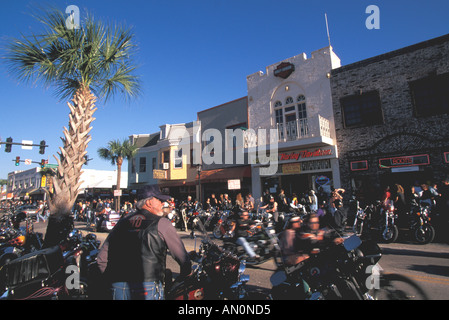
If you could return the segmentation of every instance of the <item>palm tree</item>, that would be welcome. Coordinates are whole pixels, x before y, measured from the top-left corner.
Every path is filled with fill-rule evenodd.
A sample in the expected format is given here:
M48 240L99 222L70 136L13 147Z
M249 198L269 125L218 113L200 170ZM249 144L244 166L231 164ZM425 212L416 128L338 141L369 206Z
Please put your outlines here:
M99 148L98 153L101 159L110 160L112 165L117 165L117 181L116 190L120 190L121 176L121 169L124 159L130 160L136 155L137 151L137 147L130 143L129 139L124 139L123 142L116 140L109 141L107 147ZM117 213L120 208L120 195L115 202L115 209Z
M97 97L106 100L120 92L126 98L132 98L138 95L140 91L139 78L133 74L136 68L131 58L134 52L133 32L120 26L108 26L88 16L79 28L67 28L65 14L56 9L49 9L36 18L44 25L44 31L8 41L5 58L10 68L10 72L20 81L28 82L32 81L53 87L57 96L63 99L71 98L71 102L67 103L70 109L68 129L64 126L62 139L63 145L58 153L59 157L54 156L58 164L58 173L53 178L54 192L48 194L50 211L54 217L55 224L62 225L67 222L81 185L80 179L82 166L85 162L86 149L91 139L90 134ZM49 235L51 223L49 219L46 239Z

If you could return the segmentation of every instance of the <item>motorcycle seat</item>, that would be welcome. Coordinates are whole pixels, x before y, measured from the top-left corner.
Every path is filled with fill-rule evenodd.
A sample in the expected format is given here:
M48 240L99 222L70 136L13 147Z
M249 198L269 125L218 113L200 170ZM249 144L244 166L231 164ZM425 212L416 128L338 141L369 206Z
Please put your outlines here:
M31 283L42 282L46 280L63 266L63 261L64 263L62 252L59 246L52 247L33 252L25 255L9 262L4 265L0 272L0 283L6 288L13 289L31 284Z

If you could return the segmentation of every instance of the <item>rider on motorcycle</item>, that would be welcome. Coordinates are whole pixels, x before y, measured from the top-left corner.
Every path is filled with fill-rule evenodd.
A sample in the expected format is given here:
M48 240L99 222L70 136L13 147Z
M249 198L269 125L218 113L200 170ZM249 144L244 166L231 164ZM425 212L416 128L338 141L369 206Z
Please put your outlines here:
M309 257L308 255L298 248L299 240L299 231L301 227L302 222L300 217L296 216L290 219L288 224L285 230L279 234L279 244L281 249L282 259L286 266L291 266L296 265L301 262L305 260Z
M241 245L252 260L256 260L260 259L260 256L256 254L247 241L247 237L250 235L248 231L250 230L252 226L257 223L249 219L249 213L246 209L240 213L240 218L236 220L231 232L234 231L234 239L237 244Z

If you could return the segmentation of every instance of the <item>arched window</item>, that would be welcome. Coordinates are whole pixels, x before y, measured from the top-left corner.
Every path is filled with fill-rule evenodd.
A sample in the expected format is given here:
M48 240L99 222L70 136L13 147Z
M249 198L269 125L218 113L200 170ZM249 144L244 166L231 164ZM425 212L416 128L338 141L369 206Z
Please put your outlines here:
M306 103L305 99L306 100L304 95L300 95L297 97L298 109L298 118L301 119L306 119L307 117Z
M287 105L295 103L294 102L293 98L291 97L287 97L285 103Z
M285 140L295 140L299 138L304 137L308 134L307 114L306 105L306 97L302 94L296 95L296 101L292 96L286 97L283 105L281 101L277 100L274 105L274 110L275 123L278 130L280 139Z

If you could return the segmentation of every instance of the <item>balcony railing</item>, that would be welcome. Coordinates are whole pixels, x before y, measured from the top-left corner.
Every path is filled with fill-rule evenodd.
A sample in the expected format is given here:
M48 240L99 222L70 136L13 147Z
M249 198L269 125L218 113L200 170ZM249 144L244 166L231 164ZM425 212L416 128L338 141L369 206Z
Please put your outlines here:
M330 131L330 121L320 115L316 115L315 117L308 118L276 124L271 128L267 128L267 136L269 133L270 129L276 129L278 134L278 142L284 142L295 141L303 139L318 137L324 137L332 139ZM258 146L258 133L253 131L249 130L244 133L244 142L245 148Z
M331 139L330 130L330 124L329 120L319 115L312 118L298 119L284 123L279 123L274 126L278 131L279 142L293 141L301 139L314 137L319 136L323 136Z

